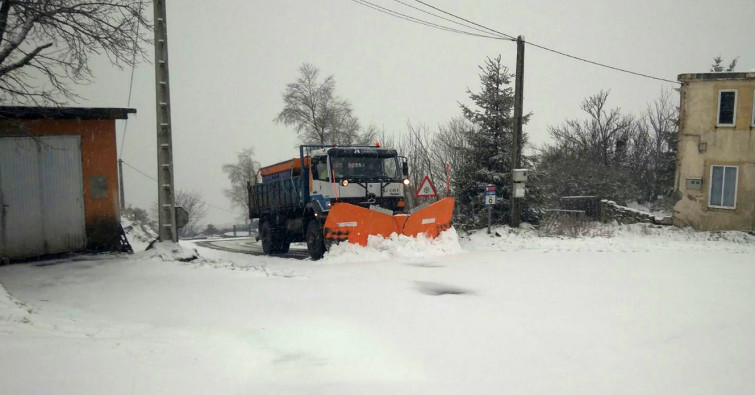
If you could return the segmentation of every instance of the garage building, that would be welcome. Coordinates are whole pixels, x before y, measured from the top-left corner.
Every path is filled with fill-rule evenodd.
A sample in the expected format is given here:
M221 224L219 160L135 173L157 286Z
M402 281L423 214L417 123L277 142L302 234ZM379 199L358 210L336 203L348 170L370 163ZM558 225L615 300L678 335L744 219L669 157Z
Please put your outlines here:
M137 110L120 108L20 107L0 106L0 258L17 259L87 249L103 250L116 248L120 243L120 217L115 120L124 119Z

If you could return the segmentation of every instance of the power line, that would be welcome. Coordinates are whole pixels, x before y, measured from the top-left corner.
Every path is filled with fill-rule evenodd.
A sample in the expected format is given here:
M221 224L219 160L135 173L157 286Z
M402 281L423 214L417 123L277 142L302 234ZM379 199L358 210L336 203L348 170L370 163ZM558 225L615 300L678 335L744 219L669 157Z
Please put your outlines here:
M138 48L139 30L141 23L138 17L137 19L137 24L135 34L134 45L134 49L132 57L132 64L130 76L129 90L127 102L127 107L130 107L130 101L131 103L133 85L135 68L135 61ZM121 143L120 151L118 157L121 158L125 143L125 139L128 128L128 117L126 117L124 125L123 133ZM138 6L141 13L142 0L140 0Z
M206 202L205 202L209 207L214 208L221 211L231 214L235 214L233 215L237 214L233 212L219 207Z
M516 41L516 38L512 36L482 25L458 16L449 12L443 10L419 0L414 0L417 2L435 10L443 13L476 26L497 34L508 38Z
M533 42L526 41L526 43L543 50L588 63L598 66L634 75L657 80L676 84L680 84L679 82L659 77L652 76L647 74L636 72L626 69L613 66L583 58L563 52L549 48ZM449 12L443 10L427 3L421 0L414 0L417 2L435 10L491 32L513 39L513 36L501 32L466 19Z
M604 64L579 57L572 55L543 46L532 42L526 41L526 43L535 47L570 58L606 68L634 75L652 79L671 83L676 84L681 84L680 82L667 79L637 72L625 69Z
M379 6L366 0L350 0L353 2L372 9L397 18L445 31L472 36L498 40L502 40L502 38L494 36L474 33L453 28L437 24L403 14L399 12L391 10L387 8Z
M158 182L158 180L151 176L143 172L137 168L128 163L128 162L121 160L123 164L127 165L129 167L135 171L148 178L156 182Z
M158 180L137 168L125 161L121 162L135 171L143 176L148 178L156 182L158 182ZM233 212L219 207L203 201L206 205L210 207L231 214L235 214L233 215L237 214Z
M393 0L396 2L405 6L421 12L449 22L453 23L466 28L483 33L487 36L489 34L486 30L476 28L453 20L417 7L411 5L404 2L400 0ZM511 38L512 40L516 40L512 37Z

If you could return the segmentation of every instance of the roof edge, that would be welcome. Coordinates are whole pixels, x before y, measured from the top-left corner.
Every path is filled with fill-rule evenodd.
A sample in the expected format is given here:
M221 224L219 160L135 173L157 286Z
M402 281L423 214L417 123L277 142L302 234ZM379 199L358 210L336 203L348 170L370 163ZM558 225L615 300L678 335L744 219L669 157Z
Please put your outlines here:
M755 79L755 72L708 72L706 73L691 73L679 74L677 79L681 82L698 81L706 81L729 80L744 80Z
M74 107L44 107L22 106L0 106L0 120L5 119L13 119L36 120L42 119L55 120L104 120L127 119L129 114L134 114L138 111L132 108L96 108Z

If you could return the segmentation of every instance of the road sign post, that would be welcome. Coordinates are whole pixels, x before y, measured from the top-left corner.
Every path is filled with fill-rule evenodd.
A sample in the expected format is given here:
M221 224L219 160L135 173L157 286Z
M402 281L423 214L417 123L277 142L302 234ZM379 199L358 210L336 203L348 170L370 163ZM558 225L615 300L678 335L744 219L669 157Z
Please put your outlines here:
M496 186L492 184L485 185L484 198L484 202L488 212L488 229L487 231L489 235L491 233L492 213L492 208L496 201Z

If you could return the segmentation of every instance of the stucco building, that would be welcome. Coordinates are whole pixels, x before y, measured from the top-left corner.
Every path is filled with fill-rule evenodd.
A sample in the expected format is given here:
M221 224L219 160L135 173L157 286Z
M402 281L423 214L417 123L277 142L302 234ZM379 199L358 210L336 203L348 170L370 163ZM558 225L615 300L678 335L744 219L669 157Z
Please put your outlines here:
M0 258L14 259L86 249L109 249L119 242L120 226L116 140L115 123L117 119L126 119L133 109L111 108L53 108L31 107L0 107Z
M678 78L682 84L677 165L675 187L679 199L674 208L674 224L679 225L689 225L700 230L755 230L755 72L721 73L680 74Z

